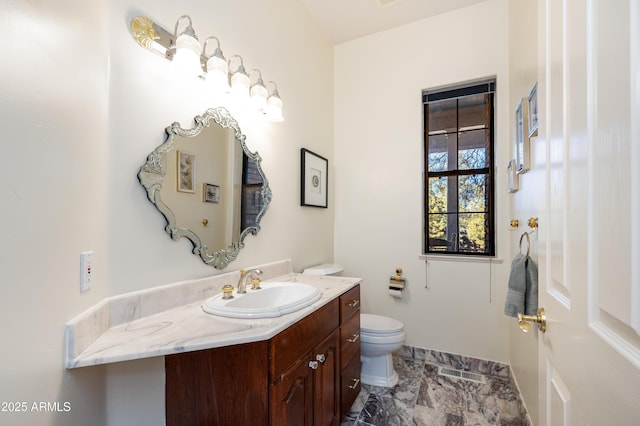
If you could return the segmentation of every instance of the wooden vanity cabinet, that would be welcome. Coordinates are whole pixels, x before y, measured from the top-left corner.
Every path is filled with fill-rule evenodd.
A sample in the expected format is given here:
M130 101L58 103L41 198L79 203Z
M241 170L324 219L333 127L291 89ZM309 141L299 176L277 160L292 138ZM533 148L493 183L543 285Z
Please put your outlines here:
M340 375L340 387L341 403L340 418L344 418L361 390L360 377L361 371L360 348L360 286L358 285L340 296L340 366L341 370Z
M170 355L165 357L165 415L166 425L182 425L186 426L201 425L244 425L269 426L268 379L266 372L268 368L268 341L250 343Z
M271 404L272 412L271 425L310 426L333 426L339 424L339 358L338 354L339 334L337 329L313 350L307 353L300 359L271 385Z
M283 374L279 381L271 385L271 403L272 407L271 422L272 425L313 425L313 371L309 368L307 358L311 358L311 352L309 352L307 357L302 358Z
M165 356L166 425L213 425L332 426L340 424L340 420L349 409L360 389L359 380L360 375L359 338L359 286L345 293L286 329L268 341L256 342Z
M339 301L335 299L326 305L277 335L270 342L270 361L272 425L311 426L318 425L337 425L339 421L339 340L338 336L339 318Z

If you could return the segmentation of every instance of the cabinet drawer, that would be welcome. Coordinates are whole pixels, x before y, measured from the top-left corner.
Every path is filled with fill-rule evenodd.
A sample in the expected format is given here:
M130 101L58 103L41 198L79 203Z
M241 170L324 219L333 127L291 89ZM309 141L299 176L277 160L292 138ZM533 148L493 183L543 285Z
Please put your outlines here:
M349 411L359 393L361 388L360 379L361 366L360 353L359 350L343 370L341 374L341 418L344 418Z
M272 338L270 344L270 373L272 382L297 360L328 336L332 331L338 328L339 324L339 304L338 299L334 299L323 307L307 316Z
M359 352L360 346L360 317L359 313L346 320L348 321L342 324L340 330L341 368L344 368L356 352Z
M360 309L360 287L358 284L357 286L348 291L340 296L340 319L341 323L345 321L358 310Z

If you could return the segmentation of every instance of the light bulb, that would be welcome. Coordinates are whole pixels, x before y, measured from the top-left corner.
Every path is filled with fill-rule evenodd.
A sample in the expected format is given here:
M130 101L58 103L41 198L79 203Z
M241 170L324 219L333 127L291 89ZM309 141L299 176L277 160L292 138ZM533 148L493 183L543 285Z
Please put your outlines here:
M267 99L266 114L268 120L274 122L280 122L284 121L283 112L282 114L283 103L281 99L277 94L273 94Z
M181 34L176 41L176 52L173 59L176 68L183 74L195 76L201 76L203 72L200 60L201 45L195 37L185 34Z
M207 72L206 79L207 83L211 87L213 92L219 94L228 92L229 88L228 73L228 65L220 47L219 40L215 37L211 36L205 40L203 47L203 54L206 59L206 68ZM210 41L214 41L218 44L214 52L209 57L207 54L207 46Z
M244 103L248 101L250 90L250 79L245 70L241 56L235 55L230 58L229 63L230 64L232 59L236 57L240 59L240 63L238 67L234 73L232 73L230 80L231 90L232 96L236 98L239 102Z
M224 59L216 56L211 56L207 61L207 73L206 80L212 88L214 92L221 93L228 92L229 88L228 73L228 65Z
M267 105L265 111L266 117L269 121L276 122L280 122L284 121L283 112L282 114L283 103L280 97L277 89L277 85L272 80L267 83L273 84L274 88L273 92L271 94L267 99Z
M267 105L267 98L268 94L267 90L264 85L262 78L261 72L256 69L252 71L258 73L258 78L254 84L250 88L250 101L253 107L259 112L263 112Z

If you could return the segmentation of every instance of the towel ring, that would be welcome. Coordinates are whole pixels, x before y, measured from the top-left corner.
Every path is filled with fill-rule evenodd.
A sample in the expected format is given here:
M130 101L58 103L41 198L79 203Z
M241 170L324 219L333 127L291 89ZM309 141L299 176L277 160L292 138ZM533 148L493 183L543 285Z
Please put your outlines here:
M522 253L522 242L524 237L526 236L527 244L526 256L529 256L530 250L530 244L531 246L530 240L529 233L525 232L521 235L519 243L519 251L521 255Z

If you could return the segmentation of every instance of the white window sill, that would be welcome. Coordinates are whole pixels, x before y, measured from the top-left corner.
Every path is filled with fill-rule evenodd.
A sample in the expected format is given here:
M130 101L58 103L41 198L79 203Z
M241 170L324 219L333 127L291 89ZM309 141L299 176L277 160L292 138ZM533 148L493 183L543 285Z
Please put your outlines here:
M430 261L443 261L462 262L485 263L503 263L503 259L498 258L494 257L480 256L468 256L437 254L422 254L417 257L421 260Z

